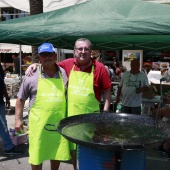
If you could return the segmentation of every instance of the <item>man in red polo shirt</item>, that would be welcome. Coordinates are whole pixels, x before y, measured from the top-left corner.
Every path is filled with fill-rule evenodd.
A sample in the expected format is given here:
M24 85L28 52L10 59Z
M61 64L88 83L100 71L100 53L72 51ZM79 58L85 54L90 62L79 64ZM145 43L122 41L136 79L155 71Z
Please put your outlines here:
M93 73L92 76L94 76L91 83L92 83L95 96L99 103L101 99L101 95L103 92L104 102L104 106L103 110L105 111L109 111L110 103L110 97L111 81L107 71L103 64L99 62L97 62L93 59L91 57L91 44L89 40L83 38L77 40L74 47L74 54L75 58L73 58L67 59L57 63L60 66L65 69L66 72L69 78L68 91L72 89L69 87L71 79L74 79L72 78L76 76L74 76L71 78L70 75L71 73L71 76L73 72L78 72L89 73L87 74ZM77 100L78 104L82 101ZM82 111L77 113L78 114L82 113ZM88 84L89 87L90 83L90 81ZM68 100L70 100L69 97L68 95ZM81 86L79 82L79 87ZM99 109L100 108L96 109L99 110ZM74 116L76 114L75 112ZM78 76L77 74L76 77ZM72 90L73 92L73 87ZM89 112L84 112L87 113ZM93 68L93 72L92 70Z

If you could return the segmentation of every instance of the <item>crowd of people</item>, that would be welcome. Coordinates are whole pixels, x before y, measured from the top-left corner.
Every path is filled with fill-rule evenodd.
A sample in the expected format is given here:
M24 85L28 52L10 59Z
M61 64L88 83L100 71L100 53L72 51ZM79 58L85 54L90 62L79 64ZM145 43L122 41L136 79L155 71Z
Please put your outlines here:
M56 124L56 122L67 117L83 114L91 114L95 112L110 112L111 94L112 85L111 81L115 80L115 76L119 77L119 85L116 97L116 103L122 102L122 113L141 115L142 93L149 89L149 84L147 75L144 71L140 71L140 61L137 59L132 60L131 62L129 71L120 63L116 57L113 58L113 64L107 65L103 65L100 55L95 57L90 40L84 38L80 38L75 42L74 49L74 58L70 58L56 63L57 55L56 51L51 43L43 43L38 49L39 63L35 63L28 67L17 95L15 114L15 130L18 132L22 131L23 127L23 111L26 99L29 99L29 104L30 108L28 125L29 131L29 163L31 164L32 170L42 170L43 162L46 160L50 160L51 166L51 170L58 170L61 161L72 160L74 170L77 170L77 165L76 144L67 141L63 136L58 133L50 133L43 128L47 124ZM7 125L2 122L6 122L5 115L5 104L3 100L4 95L6 98L6 106L10 106L7 93L6 94L2 73L1 80L3 85L1 89L5 89L1 93L1 111L0 116L3 116L3 121L0 121L0 133L4 141L5 153L21 154L21 152L17 151L10 140ZM167 140L159 148L159 150L167 151ZM101 95L103 99L103 108L100 107ZM27 63L31 65L31 61L30 57ZM14 61L19 60L14 57Z
M119 62L117 57L113 57L113 61L112 64L105 64L102 59L100 55L100 52L97 50L92 50L92 55L91 53L92 58L96 59L95 60L104 64L107 70L110 77L111 81L120 81L121 78L124 72L128 70L127 69L125 66L123 66L121 62Z

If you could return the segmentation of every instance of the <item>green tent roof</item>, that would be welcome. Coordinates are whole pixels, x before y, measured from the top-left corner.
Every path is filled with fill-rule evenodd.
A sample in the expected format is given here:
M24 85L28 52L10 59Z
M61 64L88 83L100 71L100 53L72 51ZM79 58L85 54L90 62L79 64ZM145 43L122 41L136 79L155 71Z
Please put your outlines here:
M170 5L157 4L140 0L90 0L84 3L54 11L18 19L8 20L10 21L4 21L0 23L0 42L7 43L34 45L38 45L47 41L53 43L57 47L68 49L73 49L74 42L77 38L84 37L89 38L93 44L93 49L144 49L165 49L170 47Z

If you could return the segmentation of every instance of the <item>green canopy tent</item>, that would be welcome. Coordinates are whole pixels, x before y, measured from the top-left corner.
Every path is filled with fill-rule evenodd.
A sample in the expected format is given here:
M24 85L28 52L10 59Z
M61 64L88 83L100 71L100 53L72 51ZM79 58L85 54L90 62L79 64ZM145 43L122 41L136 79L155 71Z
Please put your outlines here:
M91 40L93 45L93 49L109 50L114 49L146 49L153 50L168 49L170 46L170 6L168 5L151 3L140 0L89 0L84 3L50 12L45 13L18 19L11 20L0 23L0 42L9 43L31 45L39 45L44 42L52 42L56 48L73 49L75 40L81 37L85 37Z

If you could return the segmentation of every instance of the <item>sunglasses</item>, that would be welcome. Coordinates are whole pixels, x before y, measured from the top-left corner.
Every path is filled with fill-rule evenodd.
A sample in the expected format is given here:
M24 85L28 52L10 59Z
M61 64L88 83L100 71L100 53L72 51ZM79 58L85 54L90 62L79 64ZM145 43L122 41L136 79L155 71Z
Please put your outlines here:
M84 49L84 52L89 52L90 50L90 48L76 48L77 51L82 52L83 52Z

